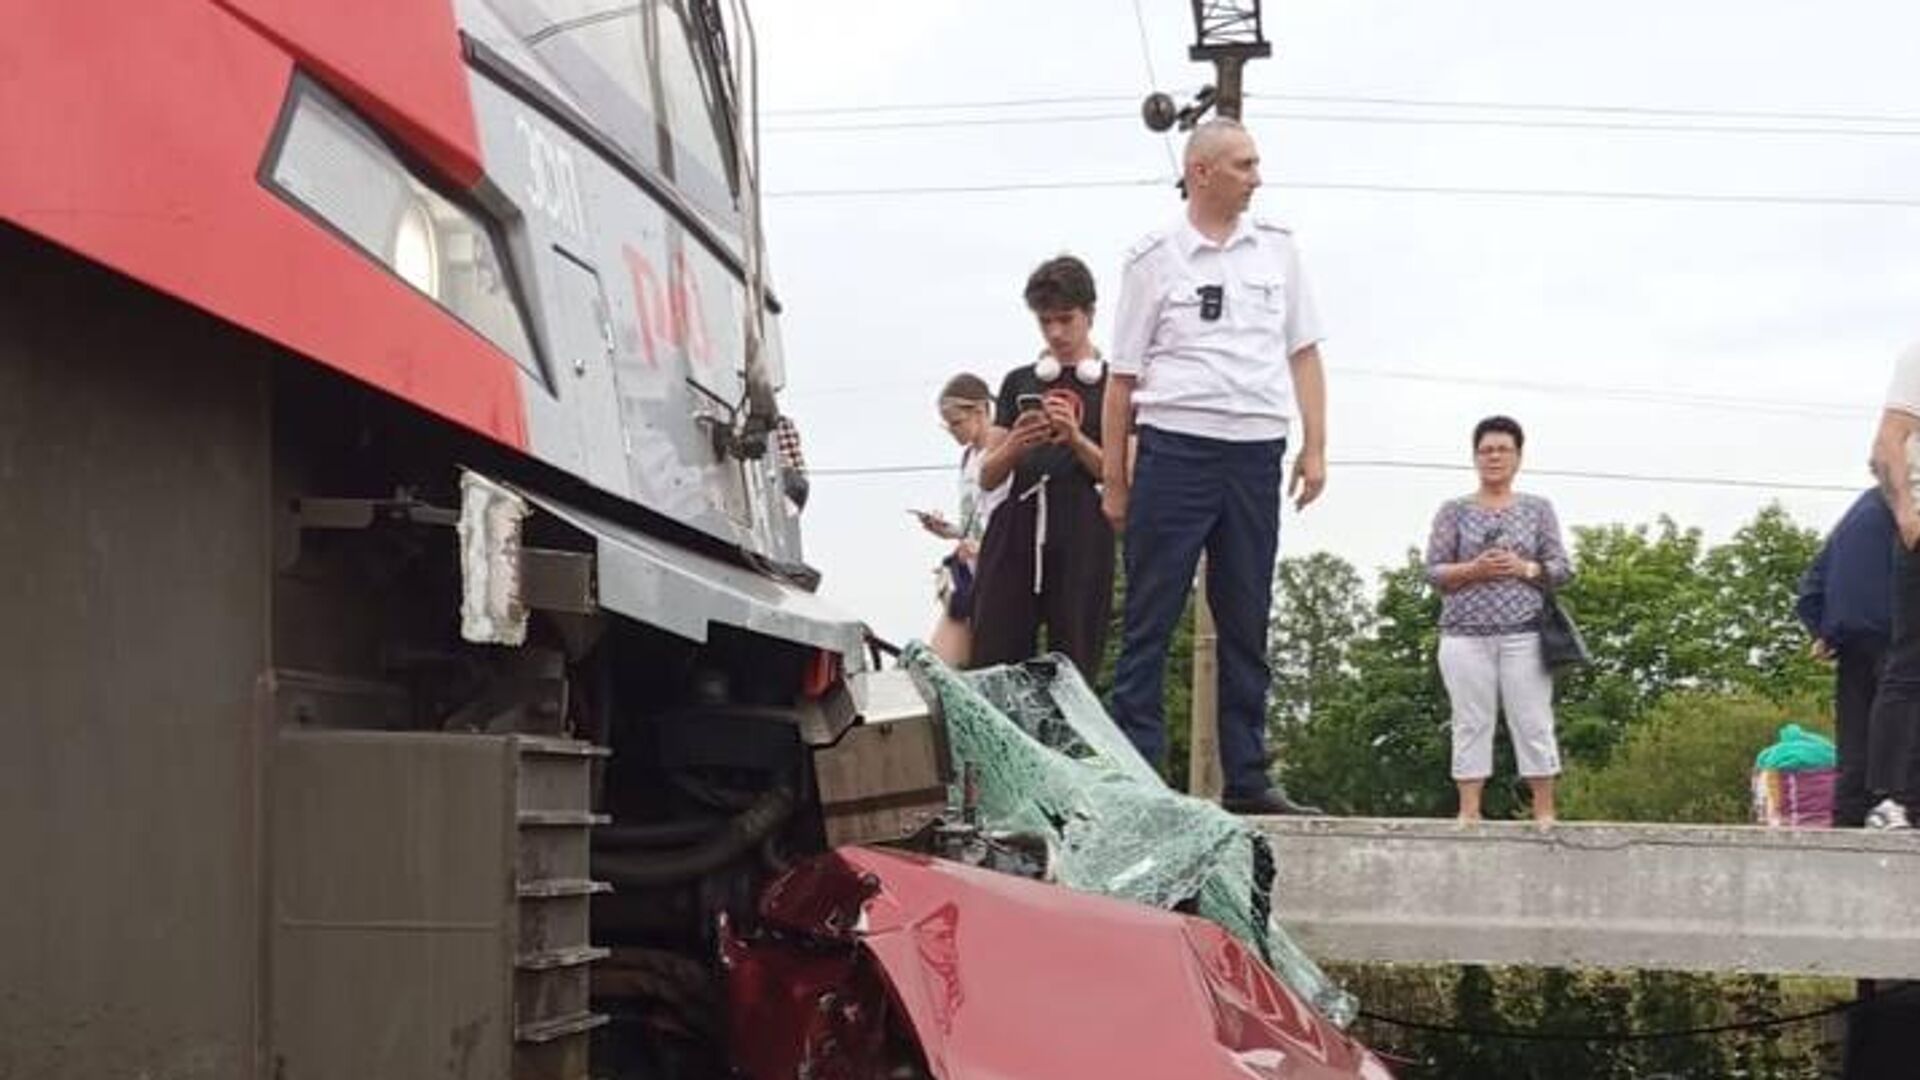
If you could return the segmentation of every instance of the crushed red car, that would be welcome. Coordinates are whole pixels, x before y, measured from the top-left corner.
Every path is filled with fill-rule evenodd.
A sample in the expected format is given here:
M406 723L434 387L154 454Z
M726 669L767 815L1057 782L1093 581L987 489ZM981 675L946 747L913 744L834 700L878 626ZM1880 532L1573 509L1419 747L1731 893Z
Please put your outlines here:
M1392 1075L1374 1055L1319 1016L1239 941L1211 922L944 860L857 847L817 857L772 882L761 898L760 923L751 935L727 932L723 944L734 1065L752 1080L822 1080L1103 1077L1107 1080L1189 1078L1292 1080L1385 1080Z

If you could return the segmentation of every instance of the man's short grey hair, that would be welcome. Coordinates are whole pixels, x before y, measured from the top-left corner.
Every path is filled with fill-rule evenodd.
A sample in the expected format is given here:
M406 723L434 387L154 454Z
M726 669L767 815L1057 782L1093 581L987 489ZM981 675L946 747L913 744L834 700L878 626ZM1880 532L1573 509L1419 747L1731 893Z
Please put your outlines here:
M1217 158L1233 135L1245 133L1245 128L1238 120L1227 118L1215 118L1197 125L1190 134L1185 145L1183 167L1189 170L1197 163L1213 160Z

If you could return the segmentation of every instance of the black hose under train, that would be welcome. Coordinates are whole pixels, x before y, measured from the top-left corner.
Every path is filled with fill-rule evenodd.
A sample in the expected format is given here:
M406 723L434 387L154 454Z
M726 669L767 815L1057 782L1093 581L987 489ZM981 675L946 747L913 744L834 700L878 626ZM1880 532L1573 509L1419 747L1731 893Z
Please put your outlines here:
M797 806L793 787L783 785L771 789L756 798L746 809L719 828L710 838L682 850L633 852L600 850L593 853L592 870L594 877L618 888L648 889L681 885L714 872L750 854L789 819Z
M714 838L727 827L732 819L715 817L632 824L619 824L596 827L591 834L594 851L624 851L638 849L654 849L682 847Z

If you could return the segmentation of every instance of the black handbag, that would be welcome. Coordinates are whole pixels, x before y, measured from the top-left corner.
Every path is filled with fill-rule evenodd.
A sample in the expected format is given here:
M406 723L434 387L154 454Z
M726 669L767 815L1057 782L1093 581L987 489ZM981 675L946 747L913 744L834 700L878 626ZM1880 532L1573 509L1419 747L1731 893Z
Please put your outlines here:
M951 554L943 559L939 572L940 583L938 593L947 615L958 621L968 621L973 615L976 577L972 566L955 554Z
M1540 618L1539 631L1543 660L1549 670L1576 669L1592 665L1592 656L1573 617L1553 590L1543 592L1543 604Z

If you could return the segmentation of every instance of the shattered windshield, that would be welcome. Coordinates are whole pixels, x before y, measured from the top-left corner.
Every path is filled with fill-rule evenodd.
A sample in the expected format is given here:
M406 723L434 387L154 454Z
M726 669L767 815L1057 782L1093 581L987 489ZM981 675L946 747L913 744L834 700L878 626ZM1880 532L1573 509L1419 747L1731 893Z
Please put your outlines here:
M1129 742L1070 664L1044 660L965 673L954 673L922 646L914 645L902 660L937 693L958 773L971 773L981 824L991 830L1044 835L1053 847L1056 880L1069 887L1195 914L1215 922L1254 950L1292 989L1340 1027L1356 1016L1357 1003L1300 950L1271 913L1272 884L1278 872L1268 840L1245 822L1212 804L1171 791Z

